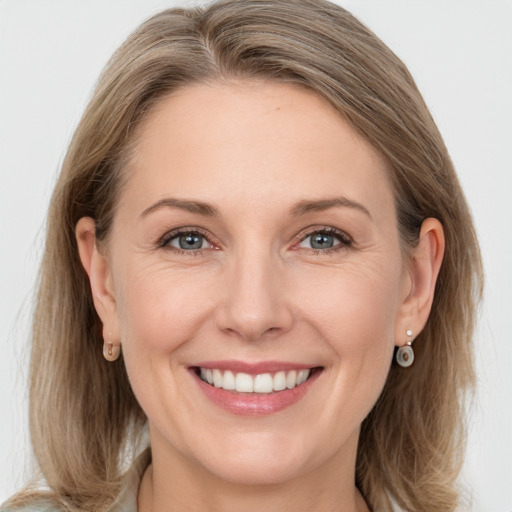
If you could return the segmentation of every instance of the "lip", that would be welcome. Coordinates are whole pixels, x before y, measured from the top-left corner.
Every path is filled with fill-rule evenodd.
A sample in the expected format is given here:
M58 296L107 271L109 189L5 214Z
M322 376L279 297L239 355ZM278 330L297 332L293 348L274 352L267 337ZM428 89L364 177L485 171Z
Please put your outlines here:
M319 367L319 365L304 364L291 362L274 361L247 362L236 360L221 360L215 361L200 362L190 366L192 367L199 367L207 369L217 369L225 371L227 370L238 373L239 372L247 373L253 375L268 373L275 373L279 371L283 371L309 369Z
M211 361L203 363L189 367L189 372L203 393L212 403L230 413L243 416L265 416L281 411L295 404L301 400L315 383L323 372L323 368L318 366L273 361L256 363L249 363L237 361ZM244 393L217 388L203 381L199 376L197 370L199 368L227 370L252 374L271 373L284 370L303 369L318 369L318 371L313 371L307 381L294 388L266 394Z

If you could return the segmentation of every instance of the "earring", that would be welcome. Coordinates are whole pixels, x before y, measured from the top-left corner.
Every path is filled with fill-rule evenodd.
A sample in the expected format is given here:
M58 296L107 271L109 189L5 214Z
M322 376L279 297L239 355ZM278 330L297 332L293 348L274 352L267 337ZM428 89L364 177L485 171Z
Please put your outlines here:
M109 342L105 341L103 347L103 355L106 360L112 362L118 359L120 354L120 347L119 345L115 345L111 342ZM109 333L109 338L111 338L111 333Z
M400 366L405 368L409 367L413 364L414 360L414 352L412 347L413 335L412 330L407 330L406 333L409 338L406 345L399 347L396 353L396 361Z

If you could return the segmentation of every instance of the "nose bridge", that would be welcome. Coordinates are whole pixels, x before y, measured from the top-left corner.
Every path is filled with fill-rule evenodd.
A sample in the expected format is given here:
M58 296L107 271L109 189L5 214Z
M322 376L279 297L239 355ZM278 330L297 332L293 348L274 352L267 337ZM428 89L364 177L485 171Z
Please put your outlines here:
M233 255L226 271L226 281L225 296L218 313L218 324L221 329L234 333L247 340L257 340L263 337L268 337L270 333L276 334L284 332L290 328L292 317L287 299L283 281L283 273L278 256L267 246L251 243L239 248Z

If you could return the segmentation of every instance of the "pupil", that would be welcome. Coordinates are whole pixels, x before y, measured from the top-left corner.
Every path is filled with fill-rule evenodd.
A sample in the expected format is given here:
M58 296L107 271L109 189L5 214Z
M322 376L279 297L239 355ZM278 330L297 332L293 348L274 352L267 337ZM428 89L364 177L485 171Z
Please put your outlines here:
M202 245L202 237L199 235L190 233L190 234L183 235L179 237L179 244L181 249L200 249Z
M334 242L332 236L321 233L318 233L312 237L312 243L311 241L312 248L316 249L320 249L329 248L333 247Z

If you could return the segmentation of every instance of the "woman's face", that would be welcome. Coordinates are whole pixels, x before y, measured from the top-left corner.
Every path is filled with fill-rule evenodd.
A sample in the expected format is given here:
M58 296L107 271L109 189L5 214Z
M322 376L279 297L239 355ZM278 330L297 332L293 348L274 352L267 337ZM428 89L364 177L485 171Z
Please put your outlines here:
M394 344L404 342L403 305L412 285L401 257L392 190L381 158L324 100L310 92L292 86L257 82L241 82L232 84L188 86L166 98L139 129L138 140L118 206L109 243L106 289L113 299L102 317L115 342L120 340L130 381L138 401L148 416L153 452L235 483L277 483L324 468L354 466L360 425L380 395L391 363Z

